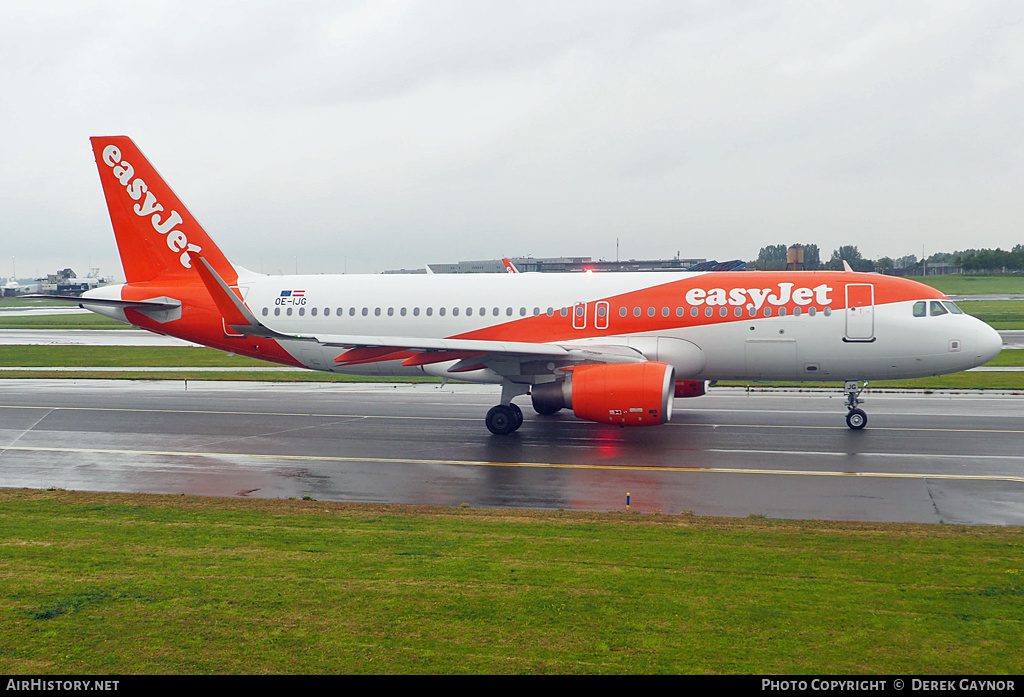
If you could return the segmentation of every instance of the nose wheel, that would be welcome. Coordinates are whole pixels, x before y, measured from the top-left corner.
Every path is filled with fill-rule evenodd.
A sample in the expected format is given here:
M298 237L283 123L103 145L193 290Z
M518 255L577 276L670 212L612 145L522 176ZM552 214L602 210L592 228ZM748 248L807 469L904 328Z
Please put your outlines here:
M849 411L846 417L847 426L854 430L861 430L867 425L867 415L863 410L856 408Z
M844 387L844 394L846 397L846 406L848 410L846 421L849 428L853 430L862 430L867 424L868 418L866 412L857 407L864 402L859 398L863 391L869 383L865 382L862 387L858 381L846 381Z

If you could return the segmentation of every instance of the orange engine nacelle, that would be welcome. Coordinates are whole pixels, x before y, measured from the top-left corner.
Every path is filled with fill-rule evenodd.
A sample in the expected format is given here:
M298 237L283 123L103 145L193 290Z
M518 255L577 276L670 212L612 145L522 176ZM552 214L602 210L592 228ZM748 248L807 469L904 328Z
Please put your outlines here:
M674 396L678 398L685 398L703 396L706 394L706 388L707 382L703 380L696 381L692 380L680 380L675 382Z
M566 370L569 374L564 382L544 383L533 387L534 405L540 405L540 413L551 413L562 407L571 407L577 417L597 422L629 426L645 426L665 423L671 419L674 379L674 369L665 363L647 362L639 363L610 364L577 366Z

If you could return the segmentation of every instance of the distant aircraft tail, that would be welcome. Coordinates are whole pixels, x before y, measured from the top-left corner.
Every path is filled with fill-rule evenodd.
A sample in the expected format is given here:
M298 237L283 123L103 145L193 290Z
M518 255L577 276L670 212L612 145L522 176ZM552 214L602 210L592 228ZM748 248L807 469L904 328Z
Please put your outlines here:
M92 146L127 282L131 284L155 281L177 284L200 284L201 280L194 267L199 256L205 258L217 273L231 285L237 282L236 270L130 138L126 136L91 137Z

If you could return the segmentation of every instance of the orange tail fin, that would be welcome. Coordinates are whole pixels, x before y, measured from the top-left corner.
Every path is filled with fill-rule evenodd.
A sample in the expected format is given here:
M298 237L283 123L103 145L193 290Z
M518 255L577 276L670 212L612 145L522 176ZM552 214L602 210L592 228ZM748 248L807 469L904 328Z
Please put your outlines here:
M123 136L91 137L92 146L127 282L132 283L155 281L192 284L201 282L193 266L201 254L229 285L237 282L236 270L130 138Z

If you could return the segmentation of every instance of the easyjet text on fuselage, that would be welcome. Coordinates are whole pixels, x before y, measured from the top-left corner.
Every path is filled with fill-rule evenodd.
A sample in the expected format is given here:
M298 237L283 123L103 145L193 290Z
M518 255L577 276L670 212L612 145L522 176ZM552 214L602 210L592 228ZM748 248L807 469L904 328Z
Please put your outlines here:
M781 282L770 288L741 288L735 287L730 289L718 288L692 288L685 293L686 302L690 305L752 307L759 311L763 305L783 306L791 303L802 306L812 304L823 306L830 306L832 302L830 294L833 288L824 283L812 288L805 286L798 287L793 282Z

